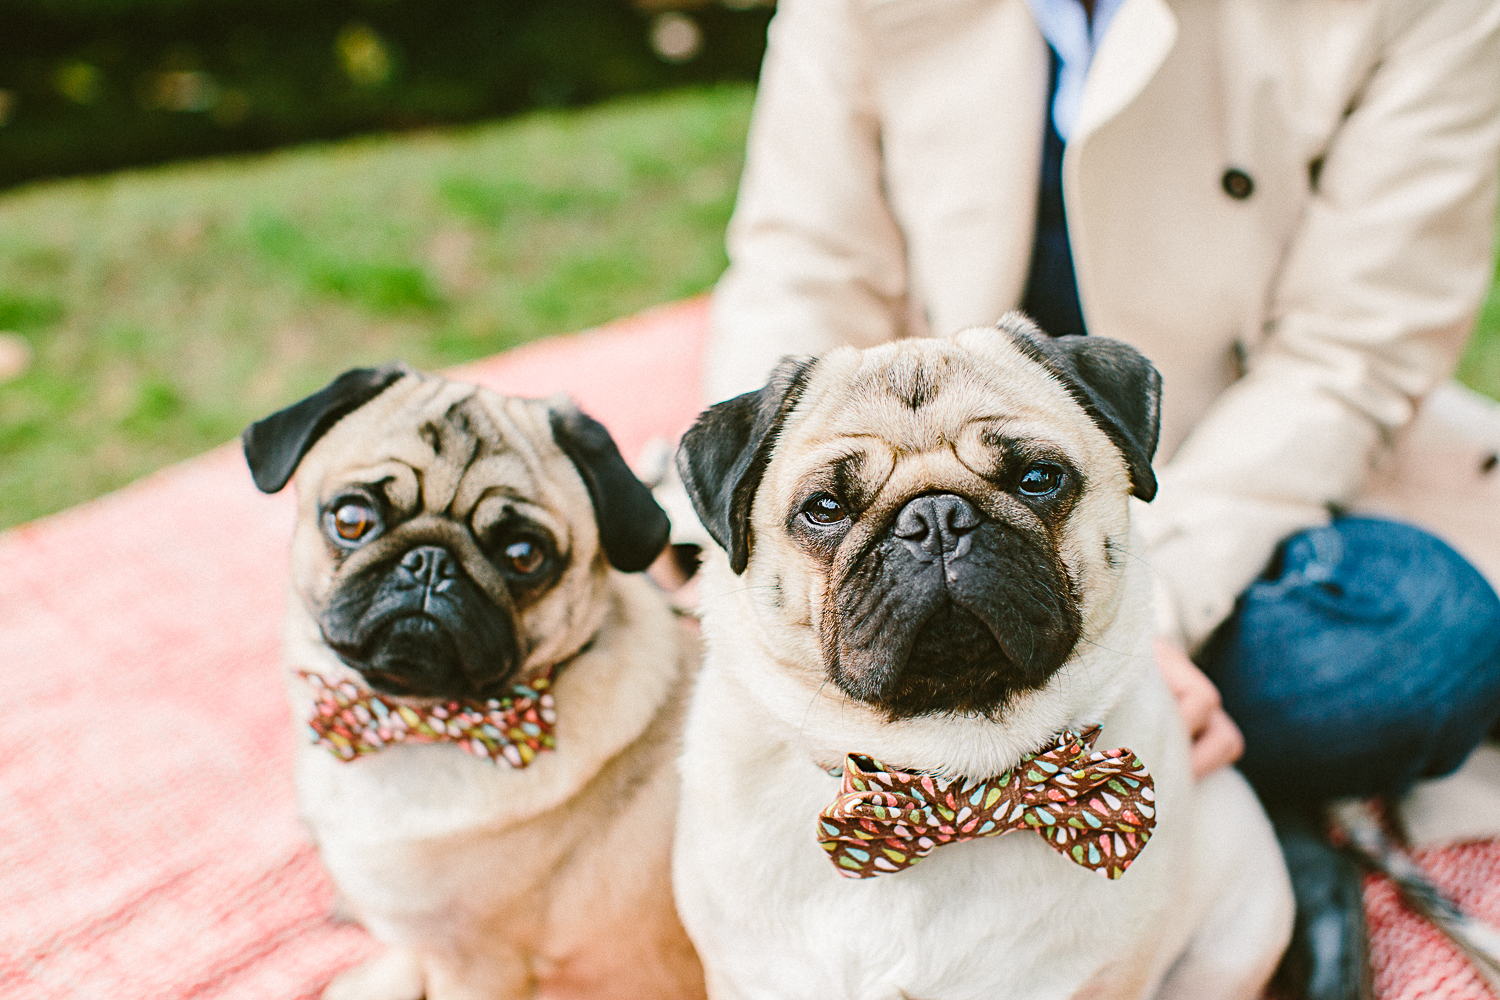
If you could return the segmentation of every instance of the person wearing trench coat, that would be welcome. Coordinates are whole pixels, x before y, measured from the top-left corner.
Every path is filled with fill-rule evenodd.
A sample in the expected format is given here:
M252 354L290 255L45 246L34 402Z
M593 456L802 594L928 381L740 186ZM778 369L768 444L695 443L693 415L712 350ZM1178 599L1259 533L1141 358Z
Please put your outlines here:
M1122 0L1097 41L1063 147L1050 119L1059 65L1027 0L781 0L772 24L729 243L730 266L715 291L703 386L709 402L757 388L781 356L957 331L1031 302L1040 273L1048 141L1055 142L1077 311L1087 333L1129 342L1154 362L1164 378L1158 498L1133 508L1141 556L1154 569L1163 664L1192 653L1218 685L1247 742L1242 766L1268 804L1404 791L1416 780L1456 769L1500 713L1500 477L1500 407L1445 380L1451 375L1494 274L1497 174L1500 163L1500 3L1495 0Z

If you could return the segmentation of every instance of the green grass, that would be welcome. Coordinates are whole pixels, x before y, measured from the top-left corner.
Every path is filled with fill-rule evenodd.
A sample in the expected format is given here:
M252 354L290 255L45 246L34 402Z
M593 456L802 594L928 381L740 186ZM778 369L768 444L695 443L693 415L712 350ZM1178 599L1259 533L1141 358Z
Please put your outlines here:
M1500 271L1490 289L1487 301L1482 309L1475 331L1457 370L1457 377L1466 384L1496 399L1500 399Z
M493 353L551 333L578 329L709 288L725 265L722 243L741 165L752 94L749 86L727 86L617 102L582 111L546 112L479 127L303 148L263 157L208 162L35 186L0 195L0 326L28 339L37 357L28 375L0 386L0 526L12 525L93 497L233 437L244 425L315 389L346 368L400 357L425 368L446 365ZM1459 372L1467 383L1500 399L1500 290L1493 290Z
M11 525L85 500L234 436L245 424L316 388L347 367L401 357L419 366L441 366L487 355L545 335L585 327L709 288L724 268L723 237L739 174L752 94L748 86L726 86L616 102L588 110L539 113L485 126L297 149L268 156L187 165L35 186L0 196L0 329L18 332L32 344L36 360L27 376L0 386L0 526Z

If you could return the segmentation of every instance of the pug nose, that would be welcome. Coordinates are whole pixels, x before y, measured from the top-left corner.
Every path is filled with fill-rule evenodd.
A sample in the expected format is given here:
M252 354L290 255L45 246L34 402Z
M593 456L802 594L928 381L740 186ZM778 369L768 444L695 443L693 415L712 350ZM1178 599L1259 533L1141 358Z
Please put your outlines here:
M927 562L942 557L949 559L962 558L969 551L972 531L981 525L983 518L971 502L955 494L943 493L920 496L910 501L897 515L894 532L920 561Z
M444 591L457 574L458 569L456 561L446 548L428 545L414 548L407 552L400 561L400 569L413 583L438 591Z

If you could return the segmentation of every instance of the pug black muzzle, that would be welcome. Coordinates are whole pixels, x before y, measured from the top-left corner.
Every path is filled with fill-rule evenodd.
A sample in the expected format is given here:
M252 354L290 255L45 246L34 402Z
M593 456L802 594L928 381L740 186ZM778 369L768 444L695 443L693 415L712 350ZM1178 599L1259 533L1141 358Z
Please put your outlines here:
M419 544L391 559L369 567L339 587L319 619L326 643L350 666L360 672L375 690L396 695L481 699L502 695L522 659L511 610L499 606L476 585L453 554L441 545Z
M1078 639L1081 617L1069 576L1045 532L992 518L967 498L953 493L929 493L911 499L833 581L824 609L822 637L831 677L845 693L886 711L892 719L936 713L994 713L1018 692L1040 688L1067 659Z

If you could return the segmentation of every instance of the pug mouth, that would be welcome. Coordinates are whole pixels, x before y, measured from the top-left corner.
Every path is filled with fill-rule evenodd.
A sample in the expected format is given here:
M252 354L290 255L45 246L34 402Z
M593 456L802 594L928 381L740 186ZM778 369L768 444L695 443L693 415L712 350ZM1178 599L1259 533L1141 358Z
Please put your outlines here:
M436 618L426 613L394 616L378 627L367 642L357 649L334 649L343 661L361 674L373 689L381 693L400 696L435 697L465 694L483 698L489 688L503 687L504 677L476 686L471 682L453 634Z
M343 587L319 617L325 643L378 692L400 696L481 700L500 696L508 690L523 658L512 612L495 604L464 574L416 585L399 571L380 566Z
M824 614L822 640L830 679L847 695L882 711L889 720L941 714L986 716L997 720L1018 695L1043 687L1070 655L1082 627L1076 598L1062 562L1043 539L985 518L945 548L942 558L932 558L891 531L880 536L834 580Z
M881 696L882 707L895 717L915 716L938 710L959 714L992 714L1008 702L1020 672L986 623L975 613L952 601L932 613L916 634L910 653L893 686Z
M890 721L936 714L999 717L1018 692L1036 685L1027 682L1025 669L1011 655L980 614L952 600L927 603L925 619L918 611L914 626L905 634L911 644L906 652L890 646L870 651L862 662L844 653L832 679L847 694L880 709Z

